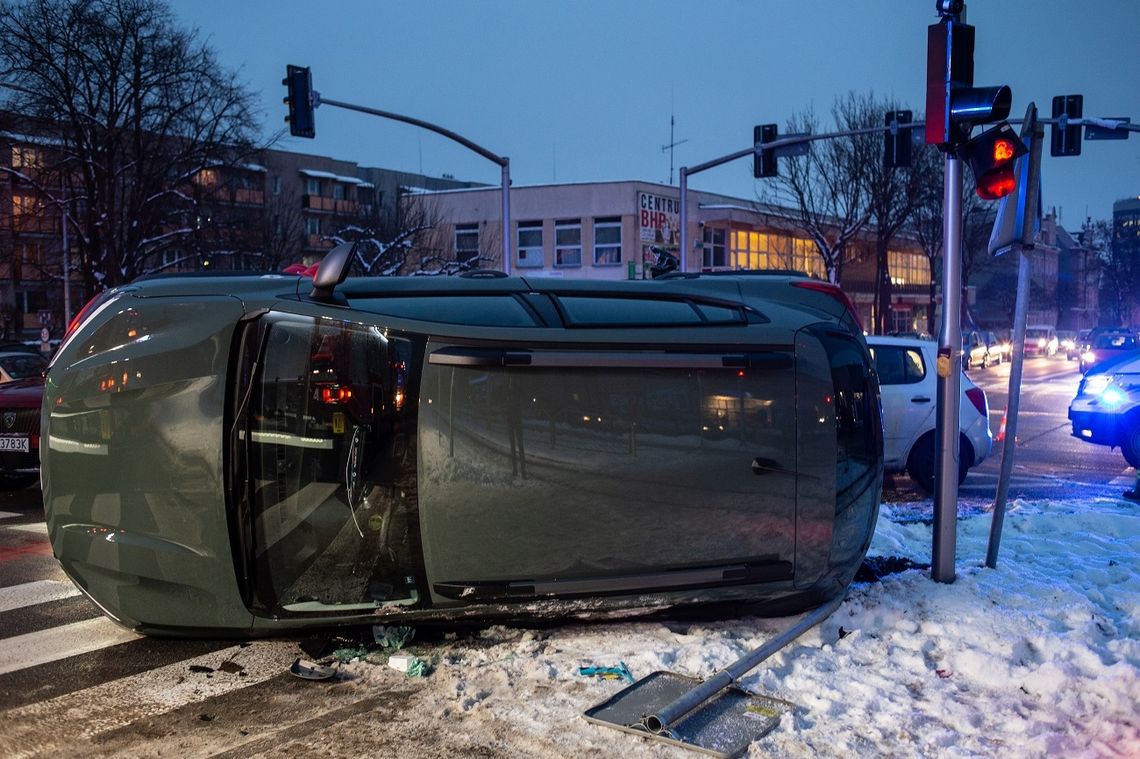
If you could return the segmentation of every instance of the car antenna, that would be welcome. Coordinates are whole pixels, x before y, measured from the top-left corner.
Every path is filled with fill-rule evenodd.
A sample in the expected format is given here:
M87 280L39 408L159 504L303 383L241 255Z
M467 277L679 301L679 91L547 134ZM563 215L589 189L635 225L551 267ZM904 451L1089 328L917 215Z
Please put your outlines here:
M316 273L313 277L314 285L310 295L313 300L324 301L333 300L334 291L336 286L343 282L346 277L355 253L356 242L344 242L330 250L323 258Z

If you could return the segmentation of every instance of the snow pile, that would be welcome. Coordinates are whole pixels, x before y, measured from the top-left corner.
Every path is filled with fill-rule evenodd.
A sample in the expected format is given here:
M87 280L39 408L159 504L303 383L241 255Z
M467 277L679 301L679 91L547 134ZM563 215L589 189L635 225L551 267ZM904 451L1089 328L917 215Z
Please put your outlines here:
M743 686L796 704L772 733L752 745L749 756L911 756L1140 757L1140 509L1125 501L1100 499L1088 501L1013 502L1007 517L998 569L982 569L991 516L977 511L958 521L957 581L948 585L931 582L928 571L911 569L872 583L855 583L837 613L742 679ZM540 631L493 626L471 637L412 647L414 652L436 663L431 676L413 681L388 668L357 661L345 667L360 687L414 686L413 707L403 714L407 728L431 734L444 722L465 748L540 756L578 756L603 752L631 757L695 755L584 722L580 714L625 687L621 681L582 677L579 667L626 665L638 679L660 668L703 678L761 644L790 621L748 618L697 622L637 622L564 626ZM883 504L870 554L929 561L932 528L914 515L931 511L928 504Z

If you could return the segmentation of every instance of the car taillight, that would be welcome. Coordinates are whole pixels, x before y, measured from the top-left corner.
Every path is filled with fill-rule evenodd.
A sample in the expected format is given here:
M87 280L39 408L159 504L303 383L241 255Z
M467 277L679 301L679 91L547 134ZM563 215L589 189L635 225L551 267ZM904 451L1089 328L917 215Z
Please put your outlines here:
M977 387L973 387L966 390L965 394L979 412L984 418L988 418L987 404L986 397L983 390Z
M790 283L795 287L817 291L829 296L841 304L848 312L861 332L862 325L852 301L840 287L832 283L813 280L801 280Z

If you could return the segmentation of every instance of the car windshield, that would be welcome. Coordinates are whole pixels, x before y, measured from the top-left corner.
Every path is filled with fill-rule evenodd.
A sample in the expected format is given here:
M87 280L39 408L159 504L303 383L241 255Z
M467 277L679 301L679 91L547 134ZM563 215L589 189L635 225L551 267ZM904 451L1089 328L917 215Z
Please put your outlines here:
M1043 329L1035 329L1031 328L1026 330L1026 339L1032 339L1045 338L1049 337L1048 331Z
M1134 337L1130 335L1116 334L1105 334L1097 337L1094 346L1095 348L1110 349L1129 350L1136 347L1136 341Z
M40 356L32 354L26 355L16 355L0 358L0 366L12 379L18 379L39 376L45 369L47 362Z

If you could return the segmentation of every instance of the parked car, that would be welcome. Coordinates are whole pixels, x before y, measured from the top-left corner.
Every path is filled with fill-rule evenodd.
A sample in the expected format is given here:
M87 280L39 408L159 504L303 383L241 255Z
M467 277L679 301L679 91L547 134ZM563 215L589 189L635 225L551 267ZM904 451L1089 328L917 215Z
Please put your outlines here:
M1098 330L1095 334L1091 335L1089 343L1080 354L1079 367L1082 373L1109 359L1131 352L1138 347L1135 333L1128 330Z
M1062 340L1062 346L1066 353L1066 360L1076 360L1085 349L1089 342L1089 336L1092 330L1086 329L1077 332L1071 341Z
M1112 358L1094 367L1081 379L1076 396L1070 404L1068 416L1071 422L1073 436L1091 443L1120 448L1126 461L1131 466L1140 469L1140 350L1134 350L1129 353Z
M963 368L969 370L979 366L985 368L989 367L989 349L981 333L973 330L962 332L963 354Z
M132 629L169 634L247 635L348 625L617 613L703 603L780 604L783 614L844 592L866 552L875 523L883 475L882 418L872 361L851 303L836 285L792 275L680 276L617 282L501 276L342 279L352 246L330 250L315 276L158 277L117 288L86 308L47 371L42 483L49 538L63 570L110 616Z
M48 362L42 355L20 351L13 351L9 352L0 352L0 384L9 382L13 380L41 376L47 366Z
M1055 330L1052 326L1044 325L1026 327L1025 350L1025 355L1038 355L1051 357L1056 354L1059 348L1059 341Z
M1011 346L1009 340L999 337L994 331L988 331L983 334L983 338L986 344L989 364L1001 364L1010 359L1011 355Z
M935 483L935 432L937 387L936 364L937 342L891 337L868 336L867 340L874 359L880 383L884 425L884 465L887 472L907 472L918 485L928 492L933 492ZM988 418L988 402L984 392L964 374L961 379L959 462L959 485L966 478L969 469L981 464L991 453L992 439Z
M39 473L40 413L44 383L43 376L37 375L0 384L0 486L5 488L22 487L34 481Z

